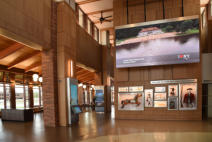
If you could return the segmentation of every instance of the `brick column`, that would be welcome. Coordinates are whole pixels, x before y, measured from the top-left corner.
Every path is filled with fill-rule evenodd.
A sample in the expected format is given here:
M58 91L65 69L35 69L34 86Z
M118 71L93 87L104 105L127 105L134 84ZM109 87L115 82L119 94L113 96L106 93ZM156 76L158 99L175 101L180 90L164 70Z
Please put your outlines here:
M42 54L42 66L43 86L43 98L44 118L44 122L46 126L50 126L53 127L58 126L58 92L57 73L57 3L56 3L52 1L51 10L51 49L43 51Z
M34 104L33 95L33 85L31 83L28 87L28 91L29 95L28 93L29 97L29 107L32 108L33 108Z

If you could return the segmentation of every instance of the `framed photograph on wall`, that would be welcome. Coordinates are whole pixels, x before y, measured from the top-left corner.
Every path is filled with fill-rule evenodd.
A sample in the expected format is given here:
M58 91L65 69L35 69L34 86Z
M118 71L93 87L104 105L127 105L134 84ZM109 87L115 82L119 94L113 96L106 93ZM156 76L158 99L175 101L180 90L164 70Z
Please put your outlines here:
M129 86L129 92L143 92L143 86Z
M177 97L178 95L178 85L169 85L168 88L168 96L171 97Z
M144 93L145 95L145 107L153 107L154 102L153 101L153 89L145 89Z
M154 101L154 107L159 108L163 108L167 107L167 101Z
M197 88L197 83L183 83L185 84L180 84L179 87L179 110L196 110L197 108L197 95L198 97L197 91L198 93Z
M155 87L155 92L162 93L162 92L166 92L166 87Z
M140 111L144 110L144 93L142 92L138 93L118 93L118 110L123 110L136 111Z
M128 92L128 87L118 87L118 92Z
M168 100L168 110L178 110L178 97L169 97Z
M154 93L154 100L157 101L162 101L166 100L167 96L166 98L167 94L168 93Z

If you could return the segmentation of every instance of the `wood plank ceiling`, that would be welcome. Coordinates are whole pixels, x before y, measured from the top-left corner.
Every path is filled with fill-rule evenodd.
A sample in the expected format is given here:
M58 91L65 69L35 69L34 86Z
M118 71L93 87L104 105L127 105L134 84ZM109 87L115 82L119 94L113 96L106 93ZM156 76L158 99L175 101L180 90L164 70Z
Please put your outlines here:
M78 66L76 66L76 77L79 82L85 84L91 85L95 84L95 72L92 72L88 70Z
M0 63L1 67L0 69L12 70L13 69L20 69L24 71L22 72L30 72L30 71L39 73L40 75L42 71L41 68L41 51L35 50L22 44L7 38L0 35Z

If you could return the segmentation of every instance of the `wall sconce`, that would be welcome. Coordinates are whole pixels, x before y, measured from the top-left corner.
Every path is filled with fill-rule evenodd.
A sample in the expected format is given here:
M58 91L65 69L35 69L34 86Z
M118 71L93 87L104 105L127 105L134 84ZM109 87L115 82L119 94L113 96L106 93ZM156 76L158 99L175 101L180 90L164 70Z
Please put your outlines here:
M83 89L86 89L86 85L83 85Z
M74 70L73 61L72 60L68 60L68 73L67 73L69 77L72 77L70 78L74 77Z
M43 78L41 77L39 77L39 82L43 83L41 82L43 82Z
M37 74L33 74L33 76L32 77L34 82L37 82L38 81L39 75Z
M84 85L81 83L77 85L79 86L77 87L82 87Z

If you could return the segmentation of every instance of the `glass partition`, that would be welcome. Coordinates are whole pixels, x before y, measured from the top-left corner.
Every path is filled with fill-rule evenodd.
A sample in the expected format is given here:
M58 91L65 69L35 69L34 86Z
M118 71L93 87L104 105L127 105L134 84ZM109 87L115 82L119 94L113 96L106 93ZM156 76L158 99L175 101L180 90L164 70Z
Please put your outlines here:
M0 109L4 109L4 88L2 82L0 85Z
M25 98L26 108L27 108L31 107L29 105L29 90L28 86L25 85Z
M39 102L39 87L37 86L33 86L33 94L34 106L39 106L40 105Z
M24 108L24 90L23 85L15 85L15 89L16 101L16 108Z

